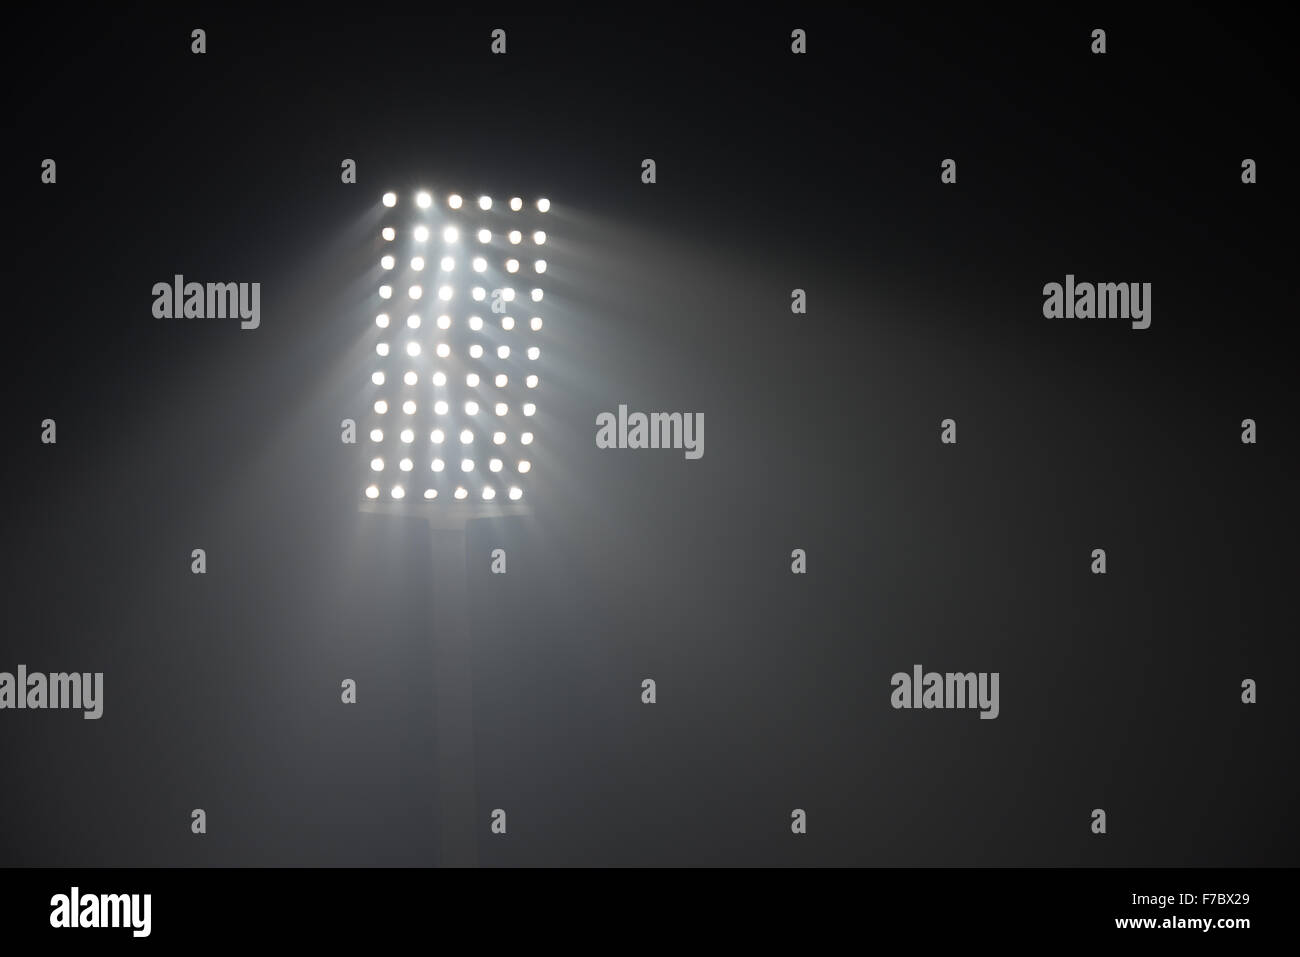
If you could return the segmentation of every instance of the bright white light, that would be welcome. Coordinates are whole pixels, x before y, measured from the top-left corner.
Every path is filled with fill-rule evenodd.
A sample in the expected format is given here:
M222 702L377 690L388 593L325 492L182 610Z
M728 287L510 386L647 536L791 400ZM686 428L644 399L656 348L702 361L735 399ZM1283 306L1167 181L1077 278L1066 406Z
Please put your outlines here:
M511 244L519 244L522 240L522 233L518 230L513 230L508 233L508 239Z
M404 376L404 383L409 386L417 385L418 380L418 375L412 370L408 370Z
M531 467L531 463L527 460L520 460L517 467L520 474L524 474L530 471Z
M480 331L483 325L483 319L479 316L475 315L469 317L468 322L469 328L473 331Z
M415 329L419 328L421 321L419 314L410 314L407 319L407 324L409 328Z
M382 415L387 413L388 409L388 403L382 399L378 399L374 404L373 408L376 413Z
M462 460L461 467L462 471L467 473L473 471L474 467L474 463L473 460L467 458Z
M395 259L392 255L386 255L381 258L381 268L388 270L394 269Z
M437 497L437 489L429 488L424 491L424 498L427 500L431 500Z
M551 203L549 199L545 198L539 198L536 205L539 211L544 213L549 211Z
M516 273L519 268L519 264L518 260L512 258L507 260L505 264L508 273Z
M543 298L543 290L540 288L535 288L531 290L531 299L535 302L540 302Z
M544 245L547 237L545 231L541 230L536 230L533 235L533 240L536 245Z
M484 301L486 294L486 290L482 287L477 286L472 288L471 293L472 298L476 301Z
M535 361L539 359L540 355L540 349L536 346L528 347L527 354L528 359Z
M482 257L474 257L471 264L474 271L481 273L486 271L487 265L486 259Z
M448 272L454 271L455 265L455 260L449 256L444 256L440 262L441 271Z
M491 231L485 228L481 228L477 234L478 241L482 244L490 243L491 239Z
M509 202L510 209L513 211L518 211L522 208L523 202L520 197L512 197Z
M516 321L510 316L503 316L501 323L502 329L508 331L513 330Z
M494 411L497 416L502 417L508 414L508 405L503 402L499 403L496 403L494 407Z
M401 431L399 437L401 441L406 444L411 444L414 440L414 431L408 428Z
M393 499L398 500L404 498L405 492L402 486L398 485L393 487L390 494Z
M510 349L508 345L500 345L497 350L497 354L499 358L504 359L508 358L510 354Z
M389 344L386 342L380 342L376 344L376 351L379 356L386 357L389 353Z
M389 299L392 295L392 288L388 285L381 285L379 288L379 294L381 299Z
M480 209L486 211L491 209L492 205L492 200L490 196L479 196L478 203Z
M371 374L372 384L379 385L383 385L386 379L385 375L383 371L377 371Z
M378 443L383 441L383 431L377 428L371 430L370 435L371 441Z
M383 194L382 199L383 205L390 208L395 206L397 199L396 194L392 192L387 192Z
M534 263L535 272L539 274L545 273L547 268L547 262L543 259L539 259Z
M412 258L410 265L410 268L414 271L423 271L425 267L425 258L418 256Z
M543 325L543 321L541 317L535 316L530 319L530 326L533 331L540 331Z
M416 410L416 403L412 400L406 400L403 404L402 409L404 414L409 415L415 414Z
M508 494L509 498L513 501L519 500L522 496L522 490L518 487L513 486L509 489Z
M422 296L423 291L421 285L412 285L408 291L409 298L413 300L419 300Z
M430 437L433 444L442 444L445 440L445 434L442 429L438 428L432 430Z
M522 445L530 445L533 440L533 433L529 432L525 432L521 434L520 441Z
M391 319L387 313L381 313L376 316L375 323L380 328L387 328Z
M434 458L431 465L432 471L439 472L443 471L445 467L445 462L440 458Z
M436 354L441 358L447 358L450 354L450 346L446 343L439 343L436 349Z
M402 458L399 463L399 467L401 471L407 472L411 471L413 467L413 461L409 458Z
M445 302L450 301L453 295L453 287L449 285L444 285L439 288L438 293L439 299Z
M382 236L385 241L393 241L396 235L394 227L384 227L382 231Z
M495 497L495 490L491 487L484 487L482 491L482 498L486 501L492 501Z
M478 343L475 343L470 346L469 351L471 358L477 359L482 357L483 353L483 349L482 345Z
M451 320L450 316L446 314L442 314L437 318L436 323L439 329L445 330L450 328L451 324Z
M411 341L406 345L406 353L411 357L415 357L419 355L421 350L418 342Z
M489 468L491 472L499 472L503 467L503 463L501 459L494 458L489 461Z
M477 388L480 382L480 376L476 373L472 372L467 374L466 381L467 386L471 388Z
M428 227L419 224L414 230L414 239L418 242L424 242L428 240L429 232Z
M458 241L458 231L456 227L452 226L449 226L443 229L443 240L448 243L453 243Z
M464 409L466 414L472 416L477 415L479 409L478 402L471 400L465 401Z
M506 439L506 435L503 431L498 431L493 433L493 442L497 445L501 445L505 443Z
M532 403L525 403L523 406L523 415L530 417L534 415L536 411L536 406Z
M439 400L435 402L434 408L435 414L441 416L446 415L449 409L448 403L444 400Z
M434 372L432 379L433 384L438 387L443 387L446 383L446 375L442 371Z
M365 494L368 499L375 499L379 496L379 491L378 487L374 485L370 485L365 489Z
M508 378L504 373L500 373L495 376L494 383L496 387L503 388L507 386L508 382Z
M460 435L460 440L462 444L469 444L473 442L473 433L468 429L464 429Z
M515 290L510 287L506 287L501 290L502 299L507 302L512 302L515 298Z
M380 457L376 457L371 460L370 464L371 470L378 472L383 471L384 467L384 460Z
M539 381L537 375L529 375L525 381L526 387L532 389L537 387Z
M448 204L451 209L460 209L463 202L462 197L458 194L453 193L448 196Z
M418 208L426 209L430 207L432 202L432 198L428 192L423 191L417 194L416 201Z
M454 496L456 499L461 500L465 499L468 493L464 488L459 486L455 489Z

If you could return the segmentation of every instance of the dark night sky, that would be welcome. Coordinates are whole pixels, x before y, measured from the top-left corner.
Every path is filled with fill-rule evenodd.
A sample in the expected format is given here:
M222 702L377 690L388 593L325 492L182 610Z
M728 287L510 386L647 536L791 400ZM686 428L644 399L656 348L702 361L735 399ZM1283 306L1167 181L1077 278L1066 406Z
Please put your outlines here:
M9 213L5 604L0 669L104 671L105 716L0 711L0 865L426 865L438 861L429 540L423 523L358 513L365 449L339 443L339 420L364 414L376 204L387 188L552 197L549 380L530 518L479 522L468 535L482 864L1270 865L1296 863L1293 359L1294 176L1285 142L1297 108L1286 37L1243 13L1138 19L1088 8L999 22L988 16L639 15L636 23L581 18L180 14L138 7L71 20L62 14L13 23L4 89ZM912 667L1001 672L1001 716L891 710L889 676ZM705 413L705 456L596 449L595 415L618 407ZM1153 283L1153 325L1043 319L1041 288L1064 277ZM153 318L151 287L178 272L196 280L262 282L262 324ZM487 810L507 808L510 834L486 834ZM508 29L509 54L489 55L489 30ZM492 548L508 549L509 574L487 574ZM1088 574L1092 548L1108 549L1108 576ZM1241 418L1258 419L1260 444L1239 443ZM808 290L809 315L790 315L791 288ZM1094 26L1108 29L1108 55L1087 52ZM1087 830L1093 807L1109 812L1104 840ZM939 184L942 158L958 159L958 185ZM809 834L789 834L793 807L809 811ZM958 446L938 442L944 417L958 419ZM359 185L338 182L343 157L358 161ZM358 680L359 704L338 702L342 678ZM794 26L808 30L809 54L789 54ZM1245 676L1259 680L1260 704L1240 704ZM193 807L207 809L209 834L189 834ZM189 574L194 547L208 550L209 574ZM188 52L194 26L208 30L208 54ZM58 185L38 182L44 157L58 160ZM58 420L58 445L38 442L44 417ZM642 678L657 679L659 703L640 704ZM1259 184L1240 184L1240 162L1257 159ZM789 574L795 547L808 550L808 575ZM657 160L658 183L640 183L642 158Z

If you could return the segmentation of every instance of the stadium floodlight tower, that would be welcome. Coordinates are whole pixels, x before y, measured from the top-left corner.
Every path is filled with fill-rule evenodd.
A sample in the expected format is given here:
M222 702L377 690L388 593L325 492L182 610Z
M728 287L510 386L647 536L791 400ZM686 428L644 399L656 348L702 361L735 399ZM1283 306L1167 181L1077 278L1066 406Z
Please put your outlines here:
M380 269L373 310L367 318L374 354L368 389L369 410L363 436L367 475L361 486L363 511L415 516L428 522L432 531L433 627L442 866L475 866L480 825L476 804L472 714L472 658L467 619L466 523L469 519L528 514L526 490L532 468L543 327L547 199L497 198L418 190L406 195L384 192L378 245Z

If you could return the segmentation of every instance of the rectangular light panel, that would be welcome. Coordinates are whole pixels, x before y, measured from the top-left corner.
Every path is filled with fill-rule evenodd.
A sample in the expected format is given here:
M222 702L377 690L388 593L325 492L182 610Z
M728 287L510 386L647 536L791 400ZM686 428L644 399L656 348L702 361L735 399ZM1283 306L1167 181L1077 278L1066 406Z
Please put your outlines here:
M372 357L364 435L368 473L364 494L368 500L443 503L519 502L533 468L544 326L545 230L549 200L437 194L430 190L408 194L384 193L379 240L379 278L370 319Z

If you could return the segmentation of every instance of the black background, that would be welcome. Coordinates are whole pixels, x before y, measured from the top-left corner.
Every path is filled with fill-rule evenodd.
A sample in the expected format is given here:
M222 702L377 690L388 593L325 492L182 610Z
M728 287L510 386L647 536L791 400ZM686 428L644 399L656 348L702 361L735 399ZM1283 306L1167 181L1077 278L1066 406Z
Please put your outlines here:
M1049 15L637 12L627 20L575 17L226 13L127 7L107 13L26 12L11 24L5 86L8 276L2 670L104 671L105 716L95 723L74 712L0 712L0 865L424 865L438 862L428 533L423 523L358 513L365 447L339 443L339 420L364 414L378 200L384 189L551 196L549 355L530 519L478 523L469 536L483 865L1276 865L1296 862L1292 446L1293 56L1279 27L1245 10L1137 17L1086 6ZM890 674L912 667L1001 672L1001 717L889 708ZM595 415L618 407L705 413L705 456L595 449ZM1152 282L1153 323L1043 319L1041 287L1071 272L1082 280ZM198 281L262 282L262 324L153 318L151 286L177 273ZM509 834L487 834L489 809L508 810ZM493 547L508 549L509 574L487 574ZM1092 548L1107 548L1109 574L1088 573ZM488 53L492 28L508 30L508 55ZM959 161L958 185L939 184L942 158ZM944 417L958 419L959 445L939 444ZM791 28L808 30L808 55L789 53ZM793 287L808 290L809 315L790 315ZM1240 444L1242 418L1259 421L1259 445ZM791 549L807 549L808 575L789 574ZM1108 54L1088 53L1092 28L1108 30ZM1243 677L1259 681L1259 704L1239 702ZM1258 185L1239 182L1243 157L1259 162ZM39 443L43 418L58 420L58 445ZM1109 834L1089 833L1094 807L1108 810ZM208 550L208 575L189 573L194 547ZM789 833L794 807L808 810L808 835ZM58 184L40 184L42 158L58 160ZM642 678L657 679L659 703L640 704ZM209 834L189 833L194 807L208 811ZM357 160L359 184L339 183L343 158ZM345 677L359 682L358 705L338 701ZM190 54L192 28L207 29L208 53ZM658 183L640 183L642 158L657 160Z

